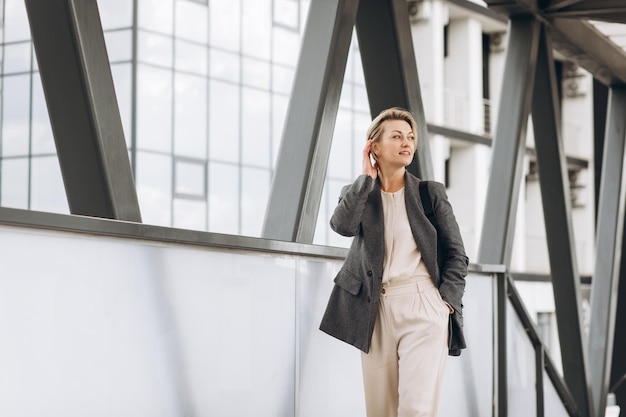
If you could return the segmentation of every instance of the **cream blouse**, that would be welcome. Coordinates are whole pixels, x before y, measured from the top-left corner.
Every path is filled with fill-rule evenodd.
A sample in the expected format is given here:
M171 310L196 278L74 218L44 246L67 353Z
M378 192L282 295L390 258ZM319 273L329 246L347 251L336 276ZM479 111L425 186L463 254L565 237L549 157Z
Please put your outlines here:
M418 249L411 231L406 208L403 188L393 193L381 191L384 219L384 236L385 250L383 268L383 277L382 282L396 285L415 281L422 277L430 277L422 258L421 253Z

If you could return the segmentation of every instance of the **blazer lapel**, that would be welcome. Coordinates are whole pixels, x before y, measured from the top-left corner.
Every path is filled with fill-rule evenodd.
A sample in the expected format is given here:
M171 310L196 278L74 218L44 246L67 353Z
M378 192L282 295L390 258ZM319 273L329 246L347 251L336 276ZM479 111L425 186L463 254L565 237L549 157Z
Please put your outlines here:
M370 192L363 217L362 224L365 241L365 248L370 261L373 272L375 277L382 277L384 250L384 220L382 202L380 191L380 185L377 179L374 189Z
M423 207L419 193L419 183L422 181L407 172L405 175L405 201L410 227L417 246L421 253L424 262L428 271L435 281L438 282L437 249L437 233L435 228L430 222L424 212Z

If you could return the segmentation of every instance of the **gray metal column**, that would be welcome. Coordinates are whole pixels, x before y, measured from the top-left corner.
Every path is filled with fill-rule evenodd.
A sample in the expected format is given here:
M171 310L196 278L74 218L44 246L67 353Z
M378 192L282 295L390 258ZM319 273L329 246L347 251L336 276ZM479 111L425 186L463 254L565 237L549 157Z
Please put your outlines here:
M626 192L626 166L624 162L626 147L626 86L611 87L609 100L599 201L596 243L596 254L594 274L592 279L590 332L589 337L589 358L594 404L597 416L603 415L609 384L614 337L616 312L622 249L622 242L624 227L624 215Z
M587 358L583 341L579 276L577 265L575 243L572 228L570 194L566 158L564 153L560 131L560 113L551 43L542 25L539 38L535 80L532 104L532 112L538 168L551 270L565 382L575 398L582 416L590 416L590 399L591 393L588 382Z
M621 406L622 410L626 409L626 355L623 354L626 352L626 331L616 329L614 333L613 354L610 383L611 387L609 391L615 393L617 399L617 403ZM626 323L626 267L625 262L621 262L620 279L617 301L615 323ZM622 240L622 259L626 259L626 233L623 233Z
M293 88L285 123L280 150L274 174L271 192L266 211L262 236L266 238L305 243L311 243L313 239L333 133L351 38L356 16L358 1L338 0L316 0L311 3Z
M510 27L496 129L492 153L491 172L488 185L484 219L482 231L478 257L478 263L497 264L509 264L511 255L516 214L525 148L526 131L534 81L537 49L540 25L533 17L523 16L511 16Z
M96 0L26 0L27 11L47 105L70 209L73 214L101 217L141 222L141 217L126 145Z
M409 18L407 0L360 0L356 26L366 85L372 117L387 108L397 106L408 109L414 114L418 127L419 145L413 163L409 167L409 171L424 179L433 179L433 167L430 153L428 132L425 118Z

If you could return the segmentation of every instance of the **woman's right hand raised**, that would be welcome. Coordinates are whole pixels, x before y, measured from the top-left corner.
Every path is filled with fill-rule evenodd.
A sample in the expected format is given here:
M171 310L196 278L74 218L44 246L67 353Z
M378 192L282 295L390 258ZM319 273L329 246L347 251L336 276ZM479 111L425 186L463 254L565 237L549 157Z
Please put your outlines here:
M378 174L378 163L376 162L372 163L370 156L372 152L371 148L372 142L371 140L368 140L363 150L363 161L362 159L363 167L363 174L368 175L374 179L376 179Z

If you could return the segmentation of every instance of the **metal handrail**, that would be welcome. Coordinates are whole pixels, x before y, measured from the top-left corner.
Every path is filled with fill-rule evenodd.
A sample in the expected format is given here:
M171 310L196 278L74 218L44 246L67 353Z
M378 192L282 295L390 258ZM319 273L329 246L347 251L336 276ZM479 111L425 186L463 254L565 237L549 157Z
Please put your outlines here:
M562 402L566 410L570 416L575 417L581 416L578 406L567 386L563 378L558 372L555 365L545 347L545 345L541 339L535 324L531 318L517 290L511 274L506 273L504 280L504 291L499 291L498 297L508 298L517 316L520 320L535 350L536 358L537 402L537 417L544 417L543 402L543 395L542 372L544 368ZM500 338L499 342L504 344L499 345L499 351L504 350L506 359L506 333ZM506 384L506 381L498 381L502 390L502 384ZM499 365L506 367L506 360ZM500 319L506 321L506 315ZM500 414L499 417L505 417Z

